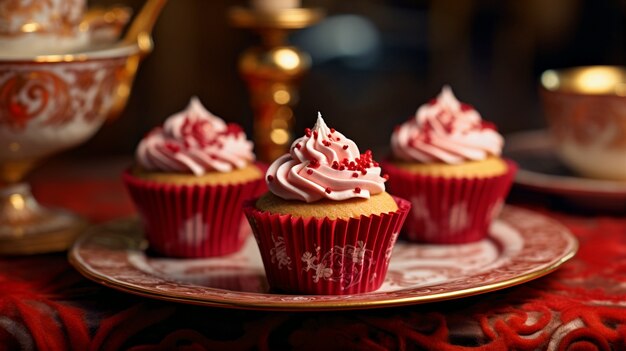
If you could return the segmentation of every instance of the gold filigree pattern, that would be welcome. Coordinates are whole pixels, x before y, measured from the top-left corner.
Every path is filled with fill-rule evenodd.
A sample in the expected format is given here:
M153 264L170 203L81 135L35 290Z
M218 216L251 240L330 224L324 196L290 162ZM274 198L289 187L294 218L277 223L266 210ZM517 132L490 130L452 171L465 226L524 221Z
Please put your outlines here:
M31 67L18 65L8 65L0 70L0 127L12 129L18 131L27 129L31 125L38 125L48 127L66 125L76 118L81 118L87 123L96 121L99 117L104 117L113 104L114 91L120 82L120 75L124 69L124 59L112 59L104 63L77 63L63 67L53 67L44 65Z
M53 73L44 71L25 71L21 72L8 69L0 72L0 77L9 76L0 87L0 125L7 125L18 130L23 129L32 121L43 115L47 116L47 124L61 123L69 117L70 107L69 88L65 81Z

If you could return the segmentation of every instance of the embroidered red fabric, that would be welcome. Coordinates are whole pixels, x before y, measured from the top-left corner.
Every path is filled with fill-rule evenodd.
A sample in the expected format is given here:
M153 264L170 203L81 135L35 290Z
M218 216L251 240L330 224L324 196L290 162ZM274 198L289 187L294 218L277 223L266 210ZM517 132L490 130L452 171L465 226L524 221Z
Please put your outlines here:
M557 211L533 204L532 208L557 219L570 228L580 241L580 250L577 256L556 272L530 283L496 292L439 303L374 310L336 312L280 313L209 308L157 301L124 294L87 281L69 266L64 254L41 255L32 257L0 258L0 350L28 349L51 350L169 350L175 348L183 350L264 350L287 349L312 350L475 350L479 351L548 349L561 351L626 350L626 218L615 216L588 216ZM66 206L98 222L130 214L133 210L120 181L116 180L72 181L47 181L45 186L34 187L38 197L48 203Z

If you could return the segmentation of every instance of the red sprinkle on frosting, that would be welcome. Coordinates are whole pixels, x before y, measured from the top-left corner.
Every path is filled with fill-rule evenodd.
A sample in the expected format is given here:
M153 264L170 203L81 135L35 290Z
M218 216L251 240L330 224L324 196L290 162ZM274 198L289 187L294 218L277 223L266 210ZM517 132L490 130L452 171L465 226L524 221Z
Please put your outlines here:
M320 166L319 161L316 160L316 159L312 159L314 160L309 161L309 163L308 167L313 168L318 168Z
M487 121L483 120L482 119L480 128L484 130L485 129L489 129L496 130L496 127L494 123Z
M361 192L361 188L360 187L356 187L354 190L355 193L358 194Z
M331 190L328 186L325 190L326 193L330 194L331 192Z
M460 105L461 111L465 112L473 110L475 108L471 105L466 103L461 103L461 107Z
M178 153L180 150L180 146L176 144L169 142L165 144L165 147L170 151L174 153Z
M272 180L273 182L274 178L272 175L268 175L267 178L267 180L271 182Z

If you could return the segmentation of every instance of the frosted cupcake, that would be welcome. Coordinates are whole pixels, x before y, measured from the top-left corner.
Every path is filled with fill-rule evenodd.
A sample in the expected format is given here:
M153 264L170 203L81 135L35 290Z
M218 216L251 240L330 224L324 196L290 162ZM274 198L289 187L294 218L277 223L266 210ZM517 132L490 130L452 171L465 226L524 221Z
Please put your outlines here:
M136 164L123 174L123 179L143 221L146 236L153 250L163 255L177 257L206 257L224 255L239 250L250 231L242 211L242 204L245 199L257 196L265 190L262 171L254 162L253 145L239 126L226 123L206 110L195 96L190 102L187 109L168 118L161 127L157 127L142 139L136 150Z
M403 237L413 241L433 243L462 243L476 241L485 237L490 223L498 214L511 185L516 168L515 164L500 157L504 140L492 123L486 122L472 106L458 101L449 87L445 86L439 96L419 108L415 116L395 129L391 138L393 157L382 166L390 176L389 189L392 194L401 194L411 201L413 207L403 231Z
M305 129L305 136L294 141L289 153L277 159L267 170L266 181L270 191L259 198L246 203L244 209L258 243L269 283L272 288L280 291L304 294L352 294L377 290L384 280L392 250L410 206L409 202L385 193L385 177L381 175L381 169L373 159L370 151L361 154L355 143L325 124L320 115L313 129Z

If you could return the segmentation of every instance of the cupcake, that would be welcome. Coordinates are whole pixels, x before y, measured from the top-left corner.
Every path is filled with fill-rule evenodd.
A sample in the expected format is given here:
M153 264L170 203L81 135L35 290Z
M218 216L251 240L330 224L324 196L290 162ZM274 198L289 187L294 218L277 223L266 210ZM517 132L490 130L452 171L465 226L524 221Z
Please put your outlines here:
M190 102L187 109L168 118L163 125L152 130L140 142L136 150L136 164L124 173L123 180L142 219L146 236L152 250L163 255L173 257L205 257L225 255L240 249L250 231L242 211L242 204L245 199L258 196L265 191L263 172L254 162L253 143L247 140L244 131L236 124L228 124L206 110L195 96Z
M463 243L481 240L486 237L490 223L498 214L512 183L516 168L514 162L500 158L504 140L493 124L483 120L480 115L472 106L458 101L449 86L445 86L437 98L420 107L415 116L395 129L391 138L392 157L383 164L383 169L390 175L389 190L391 194L401 194L412 202L412 208L401 236L411 241L431 243Z
M270 191L259 198L245 202L244 209L257 240L268 280L272 289L284 292L304 294L351 294L367 292L378 289L384 281L392 250L404 220L410 208L408 201L392 196L385 192L386 176L381 176L381 168L372 158L371 150L361 154L355 143L336 130L327 126L320 115L313 129L305 129L305 136L294 141L288 154L283 155L271 164L265 177Z

